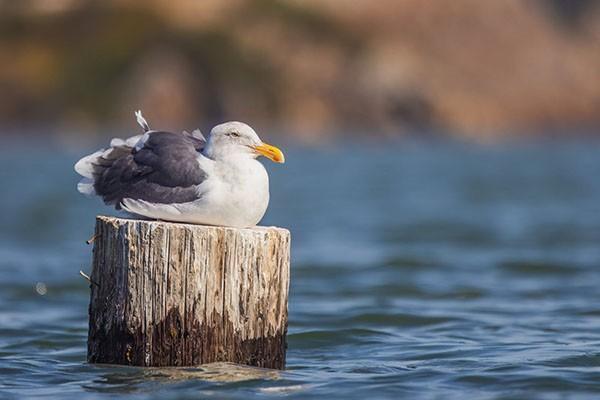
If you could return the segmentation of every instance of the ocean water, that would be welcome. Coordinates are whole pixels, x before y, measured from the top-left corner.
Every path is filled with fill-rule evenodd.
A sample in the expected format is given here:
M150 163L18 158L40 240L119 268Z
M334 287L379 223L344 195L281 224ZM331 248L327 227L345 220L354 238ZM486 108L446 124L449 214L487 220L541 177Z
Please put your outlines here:
M600 394L600 141L511 142L489 146L437 141L389 143L380 147L367 144L287 149L285 166L266 163L272 177L272 203L263 224L288 227L293 234L287 370L281 372L222 365L205 367L151 369L86 364L88 285L77 271L89 271L91 248L84 243L92 234L95 214L113 211L76 193L72 163L92 147L66 150L55 144L7 144L0 151L0 398L108 399L124 395L134 399L170 399L325 398L497 399L520 398L597 398Z

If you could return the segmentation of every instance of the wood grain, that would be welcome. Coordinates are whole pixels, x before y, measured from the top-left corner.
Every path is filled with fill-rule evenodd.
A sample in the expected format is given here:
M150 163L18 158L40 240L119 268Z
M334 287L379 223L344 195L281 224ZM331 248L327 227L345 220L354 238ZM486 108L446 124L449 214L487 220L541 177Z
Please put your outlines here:
M284 229L272 227L241 229L115 218L99 216L96 221L96 238L94 242L92 280L89 311L88 361L92 363L108 363L147 366L191 366L214 362L231 362L269 368L283 369L285 364L290 253L290 232Z

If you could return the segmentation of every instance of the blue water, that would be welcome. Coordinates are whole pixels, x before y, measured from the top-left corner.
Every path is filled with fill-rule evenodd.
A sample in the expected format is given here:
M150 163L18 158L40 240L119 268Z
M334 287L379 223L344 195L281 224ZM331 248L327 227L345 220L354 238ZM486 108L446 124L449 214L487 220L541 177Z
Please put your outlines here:
M264 223L288 227L293 234L288 363L284 373L223 366L180 369L150 369L86 364L88 287L77 271L90 269L91 248L84 243L93 231L94 215L113 211L76 193L72 162L92 147L65 150L53 143L27 150L28 143L5 145L0 150L0 398L110 399L122 394L134 398L219 398L234 399L287 397L300 399L329 397L349 399L380 398L442 399L543 398L592 398L600 396L600 141L553 141L541 143L509 143L490 146L443 142L403 142L383 146L363 145L288 149L286 165L267 164L272 177L272 202Z

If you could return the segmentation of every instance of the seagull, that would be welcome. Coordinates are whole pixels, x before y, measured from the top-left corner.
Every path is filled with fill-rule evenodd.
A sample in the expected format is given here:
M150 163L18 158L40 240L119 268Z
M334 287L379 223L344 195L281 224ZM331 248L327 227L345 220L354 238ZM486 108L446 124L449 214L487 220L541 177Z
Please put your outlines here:
M152 219L177 222L245 228L254 226L259 223L267 209L269 201L269 178L266 170L256 157L263 156L277 163L285 163L284 155L279 148L263 142L252 128L244 123L235 121L223 123L214 127L206 140L200 131L174 133L151 129L140 111L134 113L144 133L125 139L113 139L108 147L81 158L74 166L76 172L83 177L77 187L79 192L91 196L99 196L106 204L135 215Z

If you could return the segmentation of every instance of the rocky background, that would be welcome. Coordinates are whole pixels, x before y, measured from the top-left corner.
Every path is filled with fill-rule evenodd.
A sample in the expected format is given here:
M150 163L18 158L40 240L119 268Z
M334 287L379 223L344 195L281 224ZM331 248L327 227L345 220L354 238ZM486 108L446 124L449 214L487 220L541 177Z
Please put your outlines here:
M154 126L172 129L202 127L227 119L238 119L263 129L297 135L300 139L315 140L334 134L394 135L407 134L447 134L486 139L506 135L599 133L600 119L600 1L588 0L236 0L106 1L73 0L0 0L0 131L95 133L108 128L133 128L132 110L141 108Z

